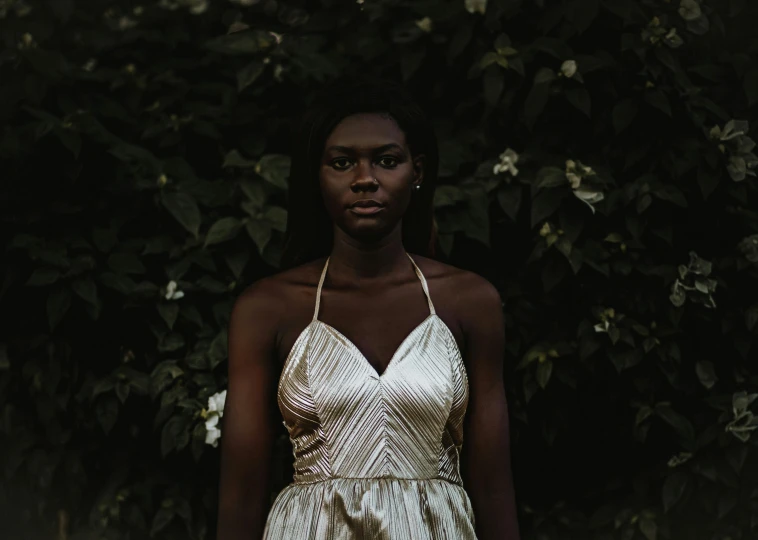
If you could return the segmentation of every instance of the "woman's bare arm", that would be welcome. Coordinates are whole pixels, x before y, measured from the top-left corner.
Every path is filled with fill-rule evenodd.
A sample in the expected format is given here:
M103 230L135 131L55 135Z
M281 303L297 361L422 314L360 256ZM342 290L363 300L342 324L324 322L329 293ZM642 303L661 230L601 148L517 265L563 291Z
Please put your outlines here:
M230 319L228 337L228 387L222 423L217 540L250 540L262 538L270 487L270 475L273 444L275 440L274 397L277 376L275 354L276 328L278 321L277 306L282 304L276 300L270 280L263 280L254 284L241 294L234 305Z
M508 411L503 381L504 340L504 323L500 296L495 287L479 276L469 274L462 278L467 282L458 289L466 292L459 297L458 305L465 337L465 349L464 356L469 380L470 398L465 422L462 466L465 486L474 510L477 534L480 540L519 540L519 534L510 460Z

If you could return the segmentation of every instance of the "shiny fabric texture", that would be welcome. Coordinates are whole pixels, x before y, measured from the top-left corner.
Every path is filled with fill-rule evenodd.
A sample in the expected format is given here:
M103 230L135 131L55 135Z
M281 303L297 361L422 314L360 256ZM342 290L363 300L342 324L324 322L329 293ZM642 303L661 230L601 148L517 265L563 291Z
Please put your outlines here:
M468 400L468 383L462 357L450 330L435 312L425 279L412 257L408 254L427 298L430 314L400 343L383 374L379 374L352 342L334 328L318 319L321 292L329 261L327 257L319 282L313 319L296 340L286 360L278 385L278 404L292 443L295 460L293 483L279 493L269 513L263 540L296 539L367 539L378 540L475 539L473 511L459 472L459 458L463 440L463 421Z

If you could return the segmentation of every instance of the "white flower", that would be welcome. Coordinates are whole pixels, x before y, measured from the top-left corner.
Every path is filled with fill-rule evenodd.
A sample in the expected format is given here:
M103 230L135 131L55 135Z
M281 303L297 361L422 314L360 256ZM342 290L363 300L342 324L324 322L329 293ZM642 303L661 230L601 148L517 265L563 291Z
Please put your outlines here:
M717 124L712 128L710 132L711 137L722 141L726 141L746 134L749 129L749 125L748 121L732 119L725 124L723 131Z
M599 323L594 326L594 330L599 333L607 333L607 332L610 327L610 322L606 320L600 323Z
M123 16L118 19L117 28L122 31L136 26L138 21L127 16Z
M696 0L681 0L679 9L678 11L682 18L688 21L697 20L702 14L701 8L699 4Z
M464 0L464 5L466 10L470 13L476 13L485 14L487 5L487 0Z
M678 466L686 462L692 458L692 453L686 452L680 452L680 453L670 458L667 464L669 468L673 468Z
M567 60L562 63L560 70L565 77L570 78L574 76L577 70L577 64L575 60Z
M213 415L207 419L205 423L206 431L206 436L205 443L213 446L214 447L218 447L218 441L221 435L221 430L217 427L219 419L219 415Z
M212 395L208 399L207 410L203 411L206 419L205 423L206 433L206 437L205 442L216 448L221 435L221 431L219 427L219 420L223 417L223 413L225 405L227 390Z
M172 0L161 0L158 4L159 7L165 9L172 11L178 9L179 5L178 1Z
M602 192L590 189L575 189L574 194L577 198L589 206L593 214L595 213L595 209L593 205L603 200L605 195Z
M514 164L518 162L519 156L516 152L509 148L499 155L500 162L493 167L493 174L498 174L504 172L510 172L512 176L517 176L519 171Z
M592 212L595 212L593 204L597 203L604 199L604 195L601 191L590 186L583 186L581 181L585 178L596 174L591 167L585 166L580 162L569 159L566 162L566 170L565 175L571 186L574 194L577 198L589 206Z
M172 279L168 284L166 290L165 298L168 300L175 300L184 297L184 292L177 290L177 283Z
M189 10L191 14L198 15L203 13L207 10L208 6L208 0L191 0L187 3L189 3Z
M432 20L427 16L422 19L418 20L415 21L416 25L423 31L427 33L431 32L432 30Z
M223 412L225 405L227 390L225 390L209 397L208 402L208 411L217 413L221 416L223 416Z

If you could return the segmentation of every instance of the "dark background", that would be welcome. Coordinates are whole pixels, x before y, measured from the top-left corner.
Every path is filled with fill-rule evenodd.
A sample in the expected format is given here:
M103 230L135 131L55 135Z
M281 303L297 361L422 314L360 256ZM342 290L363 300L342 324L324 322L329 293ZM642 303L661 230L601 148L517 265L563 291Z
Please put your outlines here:
M758 8L747 1L647 0L332 1L310 2L263 0L28 1L0 1L0 192L3 253L0 267L0 537L12 539L201 539L214 537L219 454L205 439L208 397L226 388L226 328L232 302L248 284L278 268L286 219L289 120L308 105L314 87L342 73L372 73L404 81L433 119L442 151L435 205L444 261L482 274L501 290L506 318L506 385L511 413L513 465L523 539L540 540L748 540L758 537L757 406L758 234L756 160L750 135L758 104ZM279 489L288 479L290 443L282 438L276 465ZM506 148L518 154L517 171L493 172ZM184 297L165 298L172 279Z

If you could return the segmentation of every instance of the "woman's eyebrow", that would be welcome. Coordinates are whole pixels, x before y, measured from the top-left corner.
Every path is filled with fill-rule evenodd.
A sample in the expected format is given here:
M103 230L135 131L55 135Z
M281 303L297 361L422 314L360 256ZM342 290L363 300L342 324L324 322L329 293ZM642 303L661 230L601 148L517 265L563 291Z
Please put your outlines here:
M385 145L380 146L373 149L374 153L377 153L392 149L400 150L401 151L403 150L401 146L395 143L390 143ZM350 147L338 145L329 146L326 150L329 151L335 151L347 153L351 153L355 152L354 147Z

